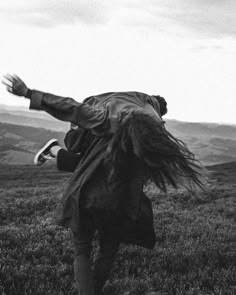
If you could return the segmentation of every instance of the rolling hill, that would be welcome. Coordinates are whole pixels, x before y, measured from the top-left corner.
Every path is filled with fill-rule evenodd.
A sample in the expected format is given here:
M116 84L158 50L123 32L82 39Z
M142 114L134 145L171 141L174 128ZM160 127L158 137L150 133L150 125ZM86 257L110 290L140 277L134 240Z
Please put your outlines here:
M33 111L26 108L20 107L20 108L5 106L0 104L0 122L5 123L20 125L33 127L40 128L65 132L69 127L69 123L63 122L53 118L53 117L44 112Z
M17 108L0 105L0 158L3 163L16 164L30 164L32 161L32 156L49 138L58 138L62 143L65 133L69 128L69 124L55 119L48 115L42 112L29 111L28 109L24 108L17 109ZM182 122L174 120L166 120L166 128L174 135L185 142L190 149L204 165L216 164L233 161L236 161L236 125L230 125L207 123L198 123Z
M26 126L17 125L2 123L0 123L0 159L2 164L32 164L34 155L37 150L46 142L50 139L55 138L59 139L60 143L63 144L64 133L55 131L48 130L41 128L37 128Z
M234 161L236 160L236 125L228 125L209 123L200 123L182 122L174 120L167 120L166 125L167 129L174 135L185 142L189 148L197 157L204 165L208 165L227 162Z

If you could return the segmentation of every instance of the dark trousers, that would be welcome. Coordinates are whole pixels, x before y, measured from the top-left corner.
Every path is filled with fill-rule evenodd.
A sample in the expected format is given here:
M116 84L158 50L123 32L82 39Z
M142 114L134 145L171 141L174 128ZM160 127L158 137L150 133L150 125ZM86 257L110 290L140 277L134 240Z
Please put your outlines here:
M57 167L60 171L73 172L74 172L81 158L81 156L82 155L69 152L68 151L64 149L60 149L57 155Z
M102 294L102 289L108 277L115 255L117 252L119 247L120 241L113 236L109 231L98 229L100 252L95 262L93 272L92 274L89 260L92 248L92 241L94 236L96 223L87 209L80 209L80 230L77 232L73 232L74 254L74 267L75 277L79 294L88 295L97 295ZM57 166L59 170L70 172L74 171L79 163L81 155L68 152L62 148L58 153L57 160Z

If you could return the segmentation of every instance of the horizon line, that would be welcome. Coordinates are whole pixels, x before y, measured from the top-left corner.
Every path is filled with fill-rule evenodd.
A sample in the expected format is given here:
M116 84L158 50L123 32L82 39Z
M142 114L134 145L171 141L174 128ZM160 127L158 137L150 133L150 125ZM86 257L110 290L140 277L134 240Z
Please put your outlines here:
M163 121L168 120L176 121L181 122L191 123L206 124L211 124L224 125L228 125L236 127L236 121L235 123L229 122L225 122L207 121L194 121L184 120L173 118L169 118L169 117L167 118L163 118ZM30 110L27 106L19 105L10 105L2 103L0 103L0 107L2 106L8 108L20 109L24 109L25 111L34 112L39 112L36 110ZM43 113L55 119L57 118L55 118L46 112Z

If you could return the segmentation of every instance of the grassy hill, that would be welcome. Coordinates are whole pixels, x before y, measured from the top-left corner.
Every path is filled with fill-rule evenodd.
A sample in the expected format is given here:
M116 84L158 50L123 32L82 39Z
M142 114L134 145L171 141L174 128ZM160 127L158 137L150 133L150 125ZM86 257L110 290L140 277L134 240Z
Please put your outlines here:
M37 128L41 128L58 131L65 132L69 127L69 123L65 122L63 122L54 118L45 112L41 111L42 112L38 111L30 110L25 107L21 107L2 105L0 103L0 122L5 123L7 123L17 125L28 126Z
M67 123L54 119L53 119L46 117L41 117L25 115L25 113L21 114L1 113L0 111L0 122L5 123L17 125L28 126L37 128L41 128L58 131L65 132L69 127L69 123Z
M49 137L47 133L52 137L59 137L60 141L64 136L61 134L66 132L69 128L69 123L62 122L51 117L43 112L35 112L24 109L18 109L0 106L0 131L3 127L5 131L0 133L0 151L4 152L2 145L11 145L12 147L9 151L5 150L4 154L0 152L0 158L4 163L15 164L30 164L31 152L35 152ZM192 152L196 154L197 158L205 165L236 161L236 125L228 125L204 123L198 123L182 122L174 120L166 120L166 127L171 133L185 142ZM25 147L24 153L21 153L22 151L15 152L13 151L24 146L24 142L27 142L28 147ZM18 137L18 142L12 143L12 137ZM37 133L38 139L34 138ZM31 128L35 126L35 130ZM19 135L19 129L21 130Z
M204 165L209 165L219 163L230 162L236 160L236 125L227 125L208 123L197 123L183 122L172 120L167 120L166 125L167 129L173 134L177 137L184 141L190 149Z
M171 190L166 194L161 193L150 183L144 190L152 201L157 242L154 250L150 251L142 248L122 245L117 256L109 279L104 290L105 295L198 295L235 295L236 289L235 241L236 225L236 162L208 167L210 173L208 186L205 192L199 192L195 195L183 190L175 191ZM71 175L57 172L53 167L45 167L39 168L28 165L24 166L1 165L0 173L0 294L5 295L33 294L38 295L61 295L76 294L73 278L73 249L70 231L55 225L53 219L53 213L58 202L65 183ZM97 243L95 239L92 259L97 256Z
M52 138L57 138L62 145L65 134L64 133L45 129L41 128L37 128L26 126L17 125L2 123L0 123L0 159L2 164L32 164L33 159L35 152L39 150L45 142Z

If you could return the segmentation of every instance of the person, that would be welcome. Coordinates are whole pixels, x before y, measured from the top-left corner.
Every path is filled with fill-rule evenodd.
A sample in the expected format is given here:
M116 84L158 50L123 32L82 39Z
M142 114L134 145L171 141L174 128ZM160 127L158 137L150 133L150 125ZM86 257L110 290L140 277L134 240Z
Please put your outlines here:
M70 152L61 147L57 139L50 139L38 152L34 158L34 164L39 167L49 160L56 158L56 163L58 170L69 172L73 172L78 164L82 156L80 147L80 151L74 152ZM68 137L72 138L73 137L78 139L78 131L75 130L80 128L71 122L71 126L70 130L66 136L65 140L65 144L69 150L70 149L68 141ZM167 104L166 100L162 97L158 95L156 97L159 103L160 107L160 113L163 117L167 112ZM87 142L84 139L83 143Z
M151 203L143 191L143 187L147 180L151 179L161 190L166 191L167 186L187 185L191 190L194 184L202 187L200 166L193 155L184 144L165 129L159 103L158 96L152 96L138 92L111 92L89 97L80 103L71 98L59 96L27 88L26 84L17 76L6 75L4 83L10 93L30 99L30 109L44 110L56 118L73 123L80 127L67 133L65 140L68 153L79 154L80 158L66 187L61 201L58 205L55 215L58 224L72 228L75 253L74 264L75 277L79 294L89 295L102 294L102 290L121 242L128 244L133 244L152 249L155 245L155 234L153 226L153 215ZM90 259L92 241L96 229L99 233L100 255L95 262L93 274Z

